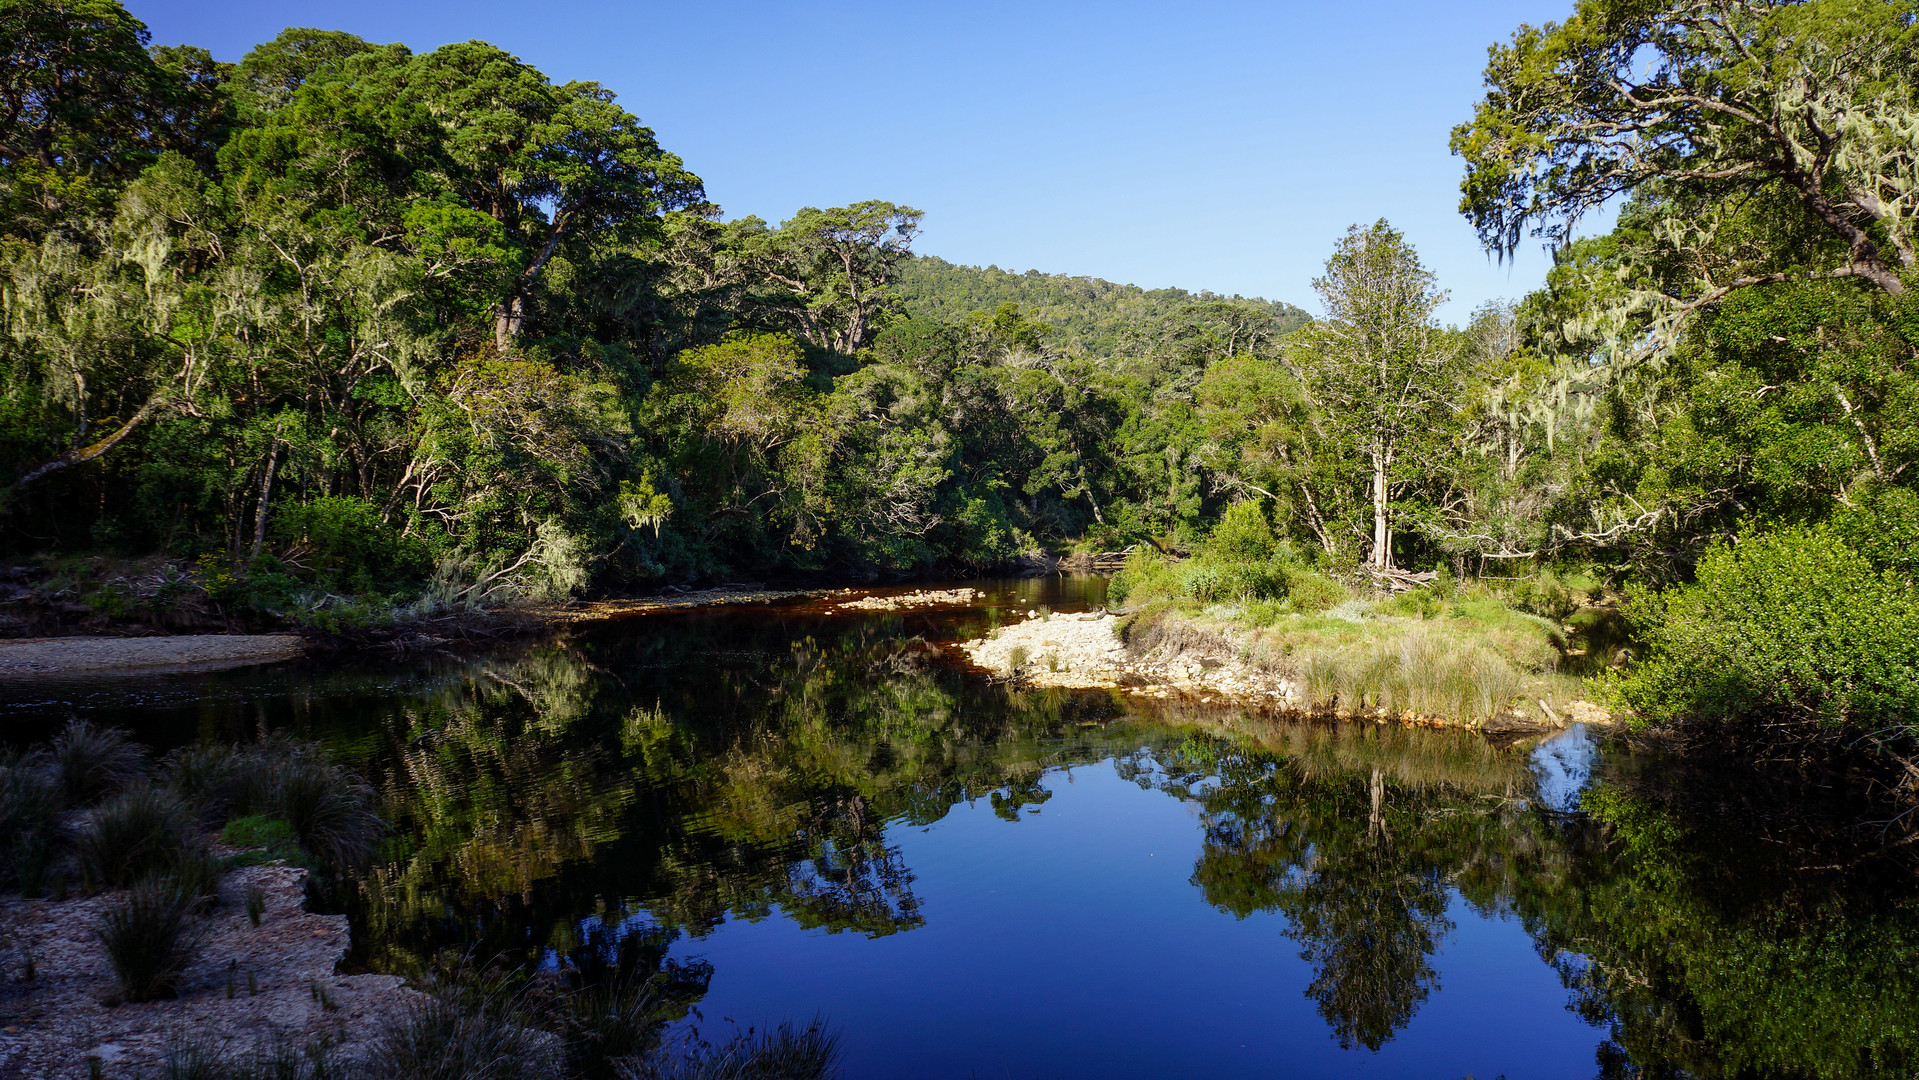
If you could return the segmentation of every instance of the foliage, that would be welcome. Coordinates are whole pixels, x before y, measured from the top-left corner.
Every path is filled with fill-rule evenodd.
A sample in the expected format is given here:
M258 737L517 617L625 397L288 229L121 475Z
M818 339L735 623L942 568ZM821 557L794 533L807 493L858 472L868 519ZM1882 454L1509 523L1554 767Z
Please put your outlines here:
M1578 219L1619 195L1654 185L1675 199L1674 212L1653 229L1653 250L1684 265L1684 301L1692 305L1762 281L1854 276L1895 295L1904 291L1899 271L1912 265L1915 176L1910 152L1915 40L1910 6L1898 0L1823 0L1734 4L1709 13L1688 3L1582 0L1566 22L1519 28L1509 43L1493 46L1486 72L1488 91L1471 122L1455 128L1452 147L1468 161L1461 206L1489 247L1510 253L1529 226L1565 243ZM1779 209L1784 227L1804 238L1804 250L1778 259L1767 244L1740 244L1741 204L1749 200Z
M1883 728L1909 738L1919 718L1919 599L1909 578L1878 570L1829 529L1789 527L1712 549L1700 563L1697 582L1641 598L1628 611L1643 627L1649 655L1623 679L1621 695L1643 718L1659 722L1762 723L1776 719L1821 725Z

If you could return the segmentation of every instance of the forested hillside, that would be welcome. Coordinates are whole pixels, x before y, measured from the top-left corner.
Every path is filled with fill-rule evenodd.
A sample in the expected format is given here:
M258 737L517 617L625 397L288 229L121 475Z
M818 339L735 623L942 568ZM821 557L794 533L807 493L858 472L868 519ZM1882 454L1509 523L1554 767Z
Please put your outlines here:
M975 312L992 312L1005 302L1017 305L1029 318L1053 328L1053 339L1062 346L1077 347L1096 355L1128 355L1154 349L1156 335L1168 320L1201 305L1232 306L1266 314L1281 334L1310 322L1310 315L1292 305L1280 302L1172 288L1150 290L1089 277L958 265L922 253L900 263L898 288L907 315L943 322L959 322Z
M1202 551L1165 589L1196 606L1282 597L1292 568L1361 585L1417 570L1510 583L1567 571L1628 595L1648 659L1621 694L1645 715L1742 722L1768 710L1831 729L1919 717L1915 557L1919 549L1919 310L1908 282L1919 269L1915 12L1888 0L1742 4L1700 24L1689 6L1583 0L1567 23L1523 29L1491 52L1487 95L1452 140L1467 165L1461 210L1496 251L1543 238L1557 254L1543 289L1450 326L1436 318L1446 292L1401 233L1384 220L1329 239L1319 322L1284 304L965 267L910 253L923 212L880 200L727 220L694 171L602 85L554 82L501 47L471 41L424 53L323 30L292 29L228 65L191 46L151 48L145 28L112 0L0 0L0 323L0 545L11 558L151 558L165 565L108 607L202 594L229 608L321 623L752 574L839 576L983 569L1078 544ZM1622 197L1616 229L1586 236L1581 215ZM1206 540L1229 510L1243 545Z

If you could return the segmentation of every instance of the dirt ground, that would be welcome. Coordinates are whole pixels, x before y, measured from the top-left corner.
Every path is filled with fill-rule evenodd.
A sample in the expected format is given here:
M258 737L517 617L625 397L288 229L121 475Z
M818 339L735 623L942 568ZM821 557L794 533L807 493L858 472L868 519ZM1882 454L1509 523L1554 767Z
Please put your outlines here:
M289 659L304 651L303 638L293 634L258 635L194 635L135 637L71 637L0 640L0 678L67 674L76 672L149 674L158 671L210 670Z

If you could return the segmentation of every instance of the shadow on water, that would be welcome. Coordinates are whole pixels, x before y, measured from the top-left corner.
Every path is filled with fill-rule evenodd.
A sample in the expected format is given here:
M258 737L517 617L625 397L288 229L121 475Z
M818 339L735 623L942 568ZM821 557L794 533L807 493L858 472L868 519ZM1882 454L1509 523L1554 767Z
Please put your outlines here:
M123 724L158 746L292 729L323 739L380 789L396 834L351 907L357 967L408 973L451 954L533 965L661 970L687 1006L699 1002L714 974L698 944L732 922L776 919L811 932L883 941L924 929L935 916L900 839L978 801L1010 821L1050 806L1063 770L1105 762L1149 797L1189 806L1199 830L1190 881L1195 907L1247 920L1241 933L1283 933L1306 965L1303 993L1327 1035L1352 1055L1382 1051L1441 993L1440 969L1465 920L1518 923L1578 1017L1599 1029L1584 1042L1585 1076L1895 1076L1919 1066L1912 1002L1919 999L1919 894L1910 864L1882 857L1836 806L1752 824L1764 806L1810 806L1805 793L1742 799L1736 778L1699 777L1598 745L1581 729L1516 754L1465 733L1306 722L1228 711L1135 706L1105 693L1017 690L970 677L943 646L1042 603L1064 611L1099 598L1042 581L1000 585L975 609L847 615L826 604L677 613L624 623L482 657L299 664L131 686L43 685L0 689L9 741L28 741L77 712Z

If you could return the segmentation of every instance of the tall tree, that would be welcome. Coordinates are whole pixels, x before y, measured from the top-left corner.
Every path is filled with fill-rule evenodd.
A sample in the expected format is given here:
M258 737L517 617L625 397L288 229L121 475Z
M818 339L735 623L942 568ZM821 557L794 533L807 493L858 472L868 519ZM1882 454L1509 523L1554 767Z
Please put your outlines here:
M1509 254L1529 230L1559 245L1570 241L1579 218L1624 194L1656 186L1668 210L1649 233L1648 265L1666 259L1663 304L1681 317L1739 288L1765 282L1854 277L1890 294L1904 292L1903 276L1919 259L1919 156L1912 151L1919 110L1913 79L1919 68L1919 32L1908 0L1582 0L1566 22L1521 27L1509 43L1491 47L1484 97L1472 121L1455 128L1451 145L1467 162L1461 207L1488 247ZM1753 244L1755 207L1775 215L1767 231L1795 233L1792 245Z
M1314 282L1328 317L1304 332L1290 355L1302 382L1324 414L1325 430L1360 454L1369 466L1372 526L1370 564L1377 570L1392 569L1395 519L1392 501L1396 490L1415 478L1413 468L1437 421L1449 415L1459 386L1460 352L1434 320L1434 312L1446 298L1405 237L1382 219L1369 227L1351 226Z

